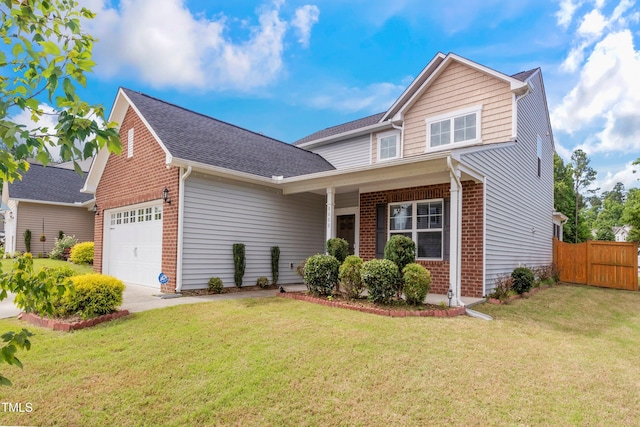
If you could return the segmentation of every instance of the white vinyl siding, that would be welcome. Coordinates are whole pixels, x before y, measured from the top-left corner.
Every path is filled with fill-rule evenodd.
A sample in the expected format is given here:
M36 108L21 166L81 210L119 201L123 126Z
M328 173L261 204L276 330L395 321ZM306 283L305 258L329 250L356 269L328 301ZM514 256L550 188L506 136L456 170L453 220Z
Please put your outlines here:
M242 286L254 286L259 276L272 277L270 247L280 246L279 284L301 283L302 279L295 272L295 268L301 261L314 254L324 252L325 212L326 197L310 194L283 196L278 191L256 186L248 186L229 181L215 180L200 176L192 176L185 182L183 258L183 290L206 288L209 278L216 276L221 278L225 287L234 287L234 270L232 248L233 243L245 243L246 259L246 269Z
M309 149L322 156L328 161L337 169L342 169L350 167L366 165L370 164L370 135L366 135L357 137Z
M514 146L461 155L462 161L487 176L485 221L486 227L485 251L486 255L486 293L492 292L496 275L509 274L519 265L536 266L551 264L553 253L552 247L553 229L552 224L553 202L553 150L547 118L544 96L539 89L543 87L539 74L534 77L535 90L518 102L518 119L517 142ZM537 135L541 136L541 178L537 172Z
M358 190L354 192L344 193L337 193L335 196L335 207L336 209L340 208L344 208L355 207L359 206L359 195Z

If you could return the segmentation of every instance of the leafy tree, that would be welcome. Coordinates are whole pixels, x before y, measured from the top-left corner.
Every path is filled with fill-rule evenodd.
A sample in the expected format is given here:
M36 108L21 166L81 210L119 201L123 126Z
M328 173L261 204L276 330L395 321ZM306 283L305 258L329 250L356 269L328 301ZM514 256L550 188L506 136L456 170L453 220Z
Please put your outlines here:
M80 8L75 0L1 0L0 5L0 38L5 43L0 52L0 180L13 181L29 170L28 158L34 158L45 165L52 160L51 149L57 146L60 150L60 159L64 161L72 160L78 173L83 173L76 161L90 157L99 149L106 146L111 152L120 152L120 143L115 123L105 123L104 108L99 105L91 105L80 98L76 91L77 86L86 86L86 75L93 69L92 50L95 39L81 29L80 20L93 18L95 14L84 8ZM52 295L61 290L44 276L29 272L29 260L15 265L12 273L2 275L0 283L0 300L6 298L9 292L16 293L16 302L25 301L40 307L49 307ZM22 366L15 355L18 350L30 348L30 333L23 329L20 333L9 332L2 335L3 346L0 350L0 363ZM14 116L26 112L33 122L33 126L26 126L15 121ZM45 116L53 116L56 122L55 126L49 127L38 122ZM10 384L9 380L0 375L0 385ZM49 105L43 108L42 99Z
M624 209L623 218L622 217L624 223L631 226L631 228L628 241L635 241L640 242L640 189L636 188L631 188L627 194L627 198Z
M573 188L575 195L575 207L574 212L575 216L575 229L578 230L579 211L583 202L581 195L581 190L585 189L595 180L597 173L593 168L589 166L590 160L582 149L578 149L571 155L571 167L573 182ZM578 235L576 234L574 239L577 244L578 241Z
M561 157L554 153L554 201L555 209L570 218L574 216L575 206L575 194L573 188L573 180L570 165L565 165ZM578 234L574 222L567 222L563 228L563 233L565 237L565 241L574 241Z
M597 230L595 239L601 241L613 241L615 240L615 236L613 232L612 227L608 227L607 226L600 228Z

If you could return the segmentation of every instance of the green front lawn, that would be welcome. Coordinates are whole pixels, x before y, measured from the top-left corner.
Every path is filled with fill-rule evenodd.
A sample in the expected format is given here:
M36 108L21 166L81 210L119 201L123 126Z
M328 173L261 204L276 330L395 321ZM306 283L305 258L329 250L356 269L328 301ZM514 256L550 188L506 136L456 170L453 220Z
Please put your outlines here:
M14 381L14 387L0 389L1 402L32 403L33 413L0 413L0 424L93 426L116 425L273 425L309 426L344 425L378 426L403 425L635 425L640 418L640 293L573 286L558 286L505 306L482 305L476 308L495 317L496 321L488 322L464 316L453 318L389 318L280 298L250 299L184 306L150 311L74 333L60 333L34 327L33 350L22 355L24 370L2 366L3 373ZM0 331L24 326L17 320L0 321Z
M46 266L49 267L54 267L58 266L63 265L69 266L75 270L80 274L85 274L93 272L93 266L89 265L79 265L69 262L50 259L42 258L33 258L34 267L34 271L37 271L41 268ZM8 272L12 270L14 259L1 259L0 264L3 272Z

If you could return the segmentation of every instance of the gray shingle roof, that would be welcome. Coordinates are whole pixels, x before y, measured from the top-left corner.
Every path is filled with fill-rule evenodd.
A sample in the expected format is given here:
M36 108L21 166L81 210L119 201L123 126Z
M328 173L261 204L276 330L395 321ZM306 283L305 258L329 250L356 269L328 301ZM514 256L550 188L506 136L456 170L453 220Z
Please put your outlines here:
M16 180L11 184L9 184L9 196L13 199L22 199L38 201L44 201L60 203L83 203L93 199L92 195L79 192L85 183L85 177L78 174L73 170L51 166L46 167L38 164L31 164L30 169L24 174L21 181Z
M290 177L335 169L331 164L319 155L268 137L183 108L138 92L127 89L123 89L172 155L176 158L187 160L270 178L276 176Z
M386 112L383 112L335 126L324 129L307 136L294 142L293 145L298 145L306 142L315 140L361 128L369 126L379 122Z
M511 76L513 78L519 80L523 82L527 80L530 76L536 72L539 68L534 68L534 69L517 73Z

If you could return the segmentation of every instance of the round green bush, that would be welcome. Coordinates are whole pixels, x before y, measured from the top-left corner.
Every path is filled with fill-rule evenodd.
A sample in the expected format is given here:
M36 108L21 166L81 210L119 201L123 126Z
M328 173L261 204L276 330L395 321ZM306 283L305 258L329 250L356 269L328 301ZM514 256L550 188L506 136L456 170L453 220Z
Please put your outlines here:
M78 264L93 264L94 254L94 242L83 242L75 245L71 248L70 256L69 258L73 263Z
M375 303L388 303L394 296L397 288L397 284L399 280L399 271L397 265L393 262L387 259L374 259L364 263L362 267L361 274L362 281L368 290L369 299Z
M340 264L338 260L333 256L329 255L318 254L308 258L304 268L304 281L310 293L317 295L331 295L338 282L338 272Z
M53 277L57 283L61 283L67 278L78 275L80 274L74 270L74 269L66 265L59 265L61 266L52 267L46 266L41 269L43 271L48 275L46 276Z
M257 279L256 285L263 289L269 286L269 279L266 277L262 276Z
M511 289L520 295L524 293L529 291L533 287L534 281L534 275L531 269L524 267L519 267L513 270L511 275L512 279Z
M363 290L363 286L361 276L361 271L363 264L363 260L355 255L349 255L339 268L339 277L341 285L345 293L348 298L358 298Z
M399 271L403 271L404 267L409 264L415 262L416 252L416 246L414 241L409 237L401 235L393 235L385 245L384 254L384 258L394 262L397 266Z
M342 264L348 255L349 246L348 242L344 239L340 238L332 238L326 241L326 249L328 254L333 256L337 259L340 264Z
M223 291L223 284L222 280L218 277L211 277L208 282L208 290L213 293L218 294L222 293Z
M82 275L74 276L70 278L72 285L62 298L59 304L56 304L56 315L61 317L66 316L78 315L84 318L90 318L114 312L122 302L124 284L115 277L94 273Z
M423 265L412 263L405 266L403 270L403 278L404 284L403 289L407 303L414 305L418 305L423 303L429 290L431 281L431 274Z

